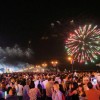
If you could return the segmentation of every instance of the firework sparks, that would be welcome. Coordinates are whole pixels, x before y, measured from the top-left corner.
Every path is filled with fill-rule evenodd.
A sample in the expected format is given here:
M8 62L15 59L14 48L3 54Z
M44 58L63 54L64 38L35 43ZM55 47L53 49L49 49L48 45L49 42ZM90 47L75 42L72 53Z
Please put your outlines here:
M98 59L98 57L96 56L100 55L100 29L97 29L97 25L93 27L92 25L86 25L82 27L78 26L80 27L77 29L72 33L71 33L69 37L66 41L66 45L65 47L67 51L68 55L74 56L73 57L73 59L78 60L78 62L82 62L80 63L85 62L87 64L88 61L93 62L94 62L95 59Z

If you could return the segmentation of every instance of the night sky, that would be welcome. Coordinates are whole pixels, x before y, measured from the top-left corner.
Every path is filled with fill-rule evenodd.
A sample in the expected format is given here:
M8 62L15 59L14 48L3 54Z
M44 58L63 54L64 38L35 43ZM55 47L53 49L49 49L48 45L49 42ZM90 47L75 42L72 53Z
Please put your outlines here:
M100 26L100 7L98 2L94 1L87 2L87 0L81 0L81 2L77 2L73 0L69 2L69 0L66 0L66 2L60 1L62 0L56 2L49 0L43 2L43 0L40 1L42 2L35 0L37 1L33 0L33 2L31 2L27 0L27 2L24 0L20 0L20 2L11 1L7 0L7 2L1 2L0 5L0 46L4 47L9 46L11 47L17 44L21 47L26 48L30 47L33 51L34 53L32 62L37 63L37 62L46 61L53 59L63 60L66 58L66 54L64 46L65 44L65 40L67 37L68 33L78 26L79 25L90 23L96 24ZM71 21L74 20L74 24L72 26Z

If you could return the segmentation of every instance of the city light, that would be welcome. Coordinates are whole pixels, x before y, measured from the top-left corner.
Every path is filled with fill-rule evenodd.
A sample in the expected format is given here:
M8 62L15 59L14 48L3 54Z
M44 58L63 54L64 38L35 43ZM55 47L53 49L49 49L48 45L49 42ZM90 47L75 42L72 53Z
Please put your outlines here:
M40 65L36 65L36 68L40 68Z
M54 65L52 66L56 68L56 75L58 71L58 65L57 67L58 61L51 61L51 64Z
M47 63L43 63L42 66L43 67L47 67Z
M67 59L71 61L73 59L71 57L67 57L69 58Z
M73 73L73 69L74 59L72 57L68 57L68 61L69 59L71 66L72 64L72 71Z
M73 58L72 57L68 57L68 59L72 65L73 62Z
M58 63L58 61L51 61L51 64L55 67Z

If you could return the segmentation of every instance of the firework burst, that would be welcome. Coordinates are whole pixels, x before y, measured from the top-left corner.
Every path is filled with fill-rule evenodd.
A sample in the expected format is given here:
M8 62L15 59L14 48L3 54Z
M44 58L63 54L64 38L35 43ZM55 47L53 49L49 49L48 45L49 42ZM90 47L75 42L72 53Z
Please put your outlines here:
M98 57L96 56L100 55L100 29L97 28L97 25L93 27L91 24L90 25L86 25L82 27L81 28L80 25L78 29L74 30L74 32L70 34L71 35L67 38L66 42L66 46L65 47L67 51L68 55L74 56L73 57L74 60L78 60L78 62L82 62L80 63L85 62L87 64L88 61L93 62L94 62L95 59L98 59Z

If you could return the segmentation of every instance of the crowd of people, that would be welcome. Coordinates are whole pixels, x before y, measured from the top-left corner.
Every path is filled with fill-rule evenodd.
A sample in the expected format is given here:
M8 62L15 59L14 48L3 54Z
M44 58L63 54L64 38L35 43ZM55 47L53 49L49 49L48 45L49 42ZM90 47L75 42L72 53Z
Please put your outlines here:
M68 72L61 72L56 74L54 73L28 73L30 72L26 73L22 72L24 73L12 73L6 74L8 73L2 74L0 76L0 100L100 100L100 73L98 72L72 72L74 73Z

